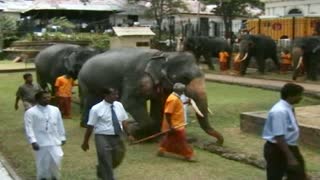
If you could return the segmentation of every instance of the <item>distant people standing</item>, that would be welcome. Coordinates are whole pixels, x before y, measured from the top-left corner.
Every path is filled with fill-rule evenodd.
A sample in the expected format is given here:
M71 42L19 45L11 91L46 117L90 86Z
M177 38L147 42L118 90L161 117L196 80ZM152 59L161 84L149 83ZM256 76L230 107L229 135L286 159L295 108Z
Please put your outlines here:
M228 52L224 51L220 51L222 52L219 52L219 57L220 67L220 71L224 71L228 70L228 60L229 56Z
M18 110L19 106L19 100L22 100L25 111L32 107L36 103L34 98L35 94L41 90L40 86L36 83L33 83L33 79L32 74L28 73L27 73L23 75L23 76L25 83L19 87L16 93L15 107L14 105L15 110Z
M71 77L71 73L67 73L67 74L61 76L57 78L55 82L56 94L57 103L60 110L62 114L63 118L71 119L71 103L72 91L72 87L76 85L74 82L73 78Z
M298 147L299 129L298 123L296 118L294 109L293 105L298 103L301 101L304 89L302 86L291 83L287 83L282 87L281 92L281 100L276 103L271 109L268 114L267 120L266 120L263 131L263 137L266 141L264 148L264 156L267 163L267 180L282 180L285 175L287 176L287 180L307 180L307 176L305 170L305 163L303 158Z
M281 68L280 72L283 73L287 73L287 72L290 68L292 66L292 62L291 53L290 55L289 50L285 49L281 54Z
M45 91L41 91L35 94L35 99L37 104L26 111L24 117L25 126L26 134L28 140L32 147L35 152L36 165L37 171L37 180L57 180L60 175L60 167L63 155L63 152L61 146L65 144L66 140L65 131L61 114L58 108L54 106L49 105L51 94Z

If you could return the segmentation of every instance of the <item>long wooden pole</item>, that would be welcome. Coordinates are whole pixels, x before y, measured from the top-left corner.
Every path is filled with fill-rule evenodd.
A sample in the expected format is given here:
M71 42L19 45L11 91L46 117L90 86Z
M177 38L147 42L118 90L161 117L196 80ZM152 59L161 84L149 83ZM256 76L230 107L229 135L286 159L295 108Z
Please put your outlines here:
M154 138L167 133L171 131L171 129L168 129L168 130L154 134L145 138L143 138L139 140L135 141L131 143L130 144L130 145L134 145L140 143ZM187 125L187 123L180 125L173 128L173 129L177 129L181 127L183 127Z

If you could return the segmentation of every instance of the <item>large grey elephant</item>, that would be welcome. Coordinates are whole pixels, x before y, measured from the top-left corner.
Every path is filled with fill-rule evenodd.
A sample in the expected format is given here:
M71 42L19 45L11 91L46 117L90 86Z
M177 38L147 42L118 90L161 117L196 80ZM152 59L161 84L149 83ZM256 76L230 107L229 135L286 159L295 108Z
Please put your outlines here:
M190 53L186 52L178 52L164 53L157 50L142 49L136 48L126 48L124 49L118 49L110 50L102 54L95 56L85 63L79 74L79 84L81 89L84 106L82 117L82 126L85 126L88 119L88 114L90 107L102 99L101 94L103 88L108 87L118 88L120 95L120 99L126 109L131 115L136 122L135 128L130 128L132 134L137 138L144 137L160 131L160 127L162 119L163 108L166 98L172 91L173 84L176 82L181 82L187 85L186 95L190 97L195 101L204 117L197 115L198 121L202 129L210 135L218 139L218 143L223 144L223 139L222 135L210 126L208 118L208 108L207 97L205 87L205 79L199 68L196 64L194 56ZM150 99L150 115L148 112L146 103Z
M77 76L83 64L90 58L98 53L98 51L92 48L79 46L80 45L64 44L57 44L49 47L43 50L36 56L35 61L36 70L37 76L37 80L40 86L44 89L46 89L48 84L52 85L51 86L52 92L54 95L54 85L56 78L68 72L72 74L73 79L77 79Z
M239 50L239 54L237 58L238 59L240 60L240 75L245 75L246 73L247 67L249 66L251 58L255 59L257 64L258 70L260 73L264 73L265 69L266 59L271 58L278 69L280 68L279 59L278 61L277 52L277 47L275 42L269 36L261 35L244 35L240 37Z
M297 38L294 42L292 52L292 58L294 66L293 76L292 77L295 81L297 77L303 66L307 76L307 79L312 80L317 80L317 75L319 74L320 58L320 37L318 36L308 36L310 37Z
M214 70L214 66L211 57L214 57L219 58L219 52L224 51L228 52L229 56L228 61L229 59L228 65L230 65L230 62L232 53L232 49L228 42L225 39L217 37L213 37L195 36L191 36L193 37L188 37L184 40L183 45L183 50L192 52L195 56L198 63L199 63L201 55L205 59L205 63L208 65L211 70Z

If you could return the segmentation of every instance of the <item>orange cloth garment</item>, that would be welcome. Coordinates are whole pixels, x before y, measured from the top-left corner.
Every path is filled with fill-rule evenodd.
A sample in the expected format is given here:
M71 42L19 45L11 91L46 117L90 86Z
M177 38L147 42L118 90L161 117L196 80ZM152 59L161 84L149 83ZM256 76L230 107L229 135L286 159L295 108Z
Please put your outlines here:
M159 151L162 152L166 152L175 154L180 155L186 158L191 158L193 155L193 150L192 148L187 142L184 126L176 129L165 134L163 138L160 143L160 146ZM165 104L164 113L168 113L171 114L171 120L172 126L173 128L179 126L183 125L185 123L184 116L184 111L183 104L180 98L176 93L171 93L167 99ZM162 124L162 131L165 131L169 129L169 125L167 121L164 116L164 118Z
M160 146L159 151L163 153L165 152L172 153L178 155L180 155L186 158L190 158L192 157L194 153L192 148L187 142L185 131L184 129L180 130L177 130L173 132L169 133L168 133L165 135L160 143Z
M169 95L166 101L164 109L164 114L167 113L171 114L171 123L173 128L179 126L183 125L185 121L184 118L184 111L183 104L180 98L177 94L173 93ZM165 131L169 129L169 125L164 115L164 118L162 124L162 131ZM179 129L184 129L184 127L180 127Z
M219 53L219 61L222 62L227 62L228 60L229 55L228 52L224 51L220 52Z
M75 84L73 79L71 78L67 78L63 75L64 76L61 76L56 79L55 86L57 89L56 95L60 97L71 97L72 95L72 88Z
M288 52L288 54L281 53L283 54L281 54L282 64L291 64L292 62L291 56Z

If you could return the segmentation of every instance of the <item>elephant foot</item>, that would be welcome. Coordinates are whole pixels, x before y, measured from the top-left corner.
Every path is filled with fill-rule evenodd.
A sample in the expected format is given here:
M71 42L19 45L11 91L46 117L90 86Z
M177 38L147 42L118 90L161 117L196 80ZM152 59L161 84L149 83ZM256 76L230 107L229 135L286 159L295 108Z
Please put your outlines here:
M217 139L216 143L219 145L223 145L224 141L224 139L222 135L222 134L215 130L211 130L206 132L208 133L208 134L216 138Z
M160 128L155 127L157 126L151 125L141 125L136 122L130 122L128 126L129 130L129 133L137 140L139 140L144 138L149 137L155 134L160 132ZM154 138L150 139L151 140Z

